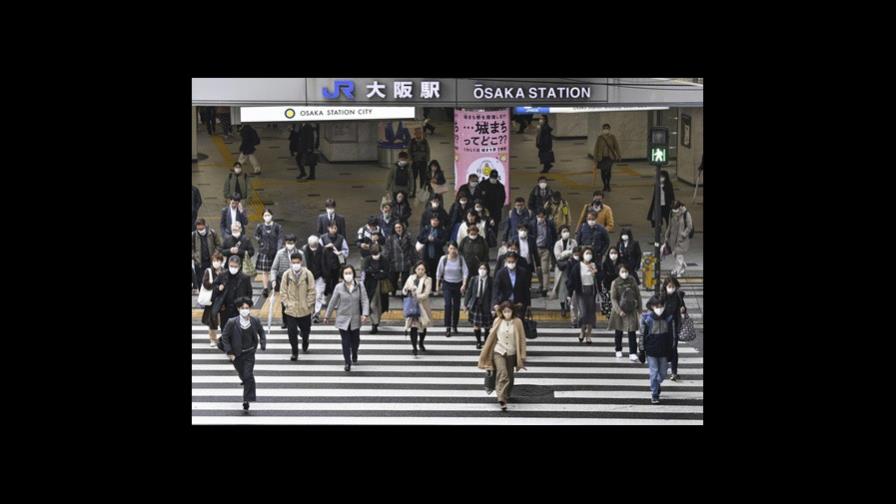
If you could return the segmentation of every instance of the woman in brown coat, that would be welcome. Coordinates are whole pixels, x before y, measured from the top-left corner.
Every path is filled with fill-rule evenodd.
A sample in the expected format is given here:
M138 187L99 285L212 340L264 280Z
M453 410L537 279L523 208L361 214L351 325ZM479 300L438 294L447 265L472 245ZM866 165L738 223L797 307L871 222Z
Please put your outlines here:
M525 369L526 351L525 329L520 318L514 316L513 307L509 301L505 301L499 307L497 312L499 316L494 322L480 355L478 368L489 370L496 373L496 384L497 398L502 411L507 411L506 405L512 390L514 379L514 367L518 370Z

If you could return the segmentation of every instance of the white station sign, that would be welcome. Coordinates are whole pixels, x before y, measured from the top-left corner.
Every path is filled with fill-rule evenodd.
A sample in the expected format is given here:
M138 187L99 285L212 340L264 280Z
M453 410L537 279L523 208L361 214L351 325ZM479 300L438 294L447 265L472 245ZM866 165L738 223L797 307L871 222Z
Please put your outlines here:
M401 119L412 119L416 116L414 107L381 107L347 106L278 106L274 107L240 107L240 122L281 122L304 121L337 121L360 120Z

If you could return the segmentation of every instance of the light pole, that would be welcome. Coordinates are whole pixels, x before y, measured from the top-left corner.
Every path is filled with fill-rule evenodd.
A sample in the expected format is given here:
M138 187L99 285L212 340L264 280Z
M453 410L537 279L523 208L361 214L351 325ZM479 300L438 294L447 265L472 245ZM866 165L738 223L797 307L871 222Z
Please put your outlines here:
M648 159L649 163L655 166L654 222L655 232L655 255L656 259L655 272L655 294L659 295L661 290L660 279L660 267L662 258L660 248L662 217L661 219L660 168L668 163L668 128L662 127L651 127L649 132L648 147Z

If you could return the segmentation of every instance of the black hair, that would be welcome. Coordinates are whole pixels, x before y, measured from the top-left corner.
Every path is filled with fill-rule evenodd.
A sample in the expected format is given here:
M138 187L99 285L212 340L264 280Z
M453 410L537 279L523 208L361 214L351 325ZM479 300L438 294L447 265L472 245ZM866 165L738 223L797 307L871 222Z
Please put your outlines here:
M468 200L470 199L470 195L468 191L465 189L458 192L457 199L465 198Z
M354 267L350 264L346 264L341 268L340 269L340 275L343 275L345 270L350 268L354 276L357 276Z
M251 298L243 296L244 297L237 298L235 301L235 305L239 308L246 304L251 308L253 304Z
M336 203L334 199L332 198L327 198L325 201L325 207L331 207L331 205L334 209L336 207Z
M518 260L519 255L515 252L511 251L504 255L505 260L511 259Z
M524 222L520 222L517 227L518 231L520 229L527 229L528 231L528 225Z
M581 253L582 254L589 251L593 254L591 255L594 256L594 251L592 247L590 246L586 246L582 248ZM591 258L594 259L594 257Z
M367 223L369 225L376 225L378 221L378 218L375 216L369 216Z
M562 196L560 191L554 190L552 196L556 199L562 199Z
M290 260L293 260L298 259L303 261L304 259L303 255L297 251L295 252L293 252L290 256Z
M514 201L514 203L518 203L521 202L525 204L525 199L521 197L517 197Z
M616 267L616 273L619 274L623 268L628 272L630 272L630 269L624 262L620 261L620 262Z
M669 276L663 281L663 286L664 288L671 284L672 285L677 289L681 287L679 282L676 278Z
M486 276L490 275L490 267L488 262L481 262L479 265L478 269L477 267L477 273L479 268L485 267L487 271Z
M603 196L603 191L599 190L595 190L593 193L593 197L599 196Z
M546 212L544 208L539 208L536 212L536 216L542 215L546 215Z
M674 209L677 209L683 206L683 204L681 200L675 200L672 205L673 210Z
M547 181L547 177L543 175L542 175L536 180L540 181L543 180Z
M435 159L431 160L427 168L431 170L434 165L438 170L442 170L441 169L440 163L436 160Z
M404 151L403 151L399 153L398 157L401 158L406 158L408 157L408 153Z
M479 216L479 214L475 209L471 209L467 212L466 216L468 217L471 215L475 216L478 220Z
M237 166L241 167L242 166L241 163L237 162L236 161L233 165L233 167L237 167Z
M565 224L560 227L559 232L562 232L565 228L568 232L570 230L570 226Z
M206 222L204 218L198 218L195 222L196 226L201 225L205 226L206 224Z
M239 193L236 193L232 195L231 200L234 201L241 201L242 198L241 197Z
M396 192L396 199L399 194L403 196L405 201L407 200L407 193L403 190L401 190Z
M263 214L266 213L270 213L273 218L273 213L270 208L265 208L263 212Z
M286 242L290 241L297 242L297 238L295 234L286 234L284 238L285 243Z
M468 235L473 231L479 232L479 228L478 226L474 224L475 225L469 225L467 229Z
M425 270L426 269L426 265L425 261L421 260L419 260L414 264L412 272L413 271L416 275L416 271L418 267L423 266Z
M490 172L489 177L490 178L499 178L499 175L497 171L495 170L494 170Z
M448 247L452 247L459 248L457 242L453 240L451 240L447 242L446 247L446 252Z
M606 123L602 125L602 129L604 128L609 129L610 127L611 126L607 123Z
M651 308L655 307L664 306L665 302L661 295L653 294L646 304L647 308Z
M479 176L475 173L470 173L468 176L468 180L471 178L475 177L478 183L479 179Z

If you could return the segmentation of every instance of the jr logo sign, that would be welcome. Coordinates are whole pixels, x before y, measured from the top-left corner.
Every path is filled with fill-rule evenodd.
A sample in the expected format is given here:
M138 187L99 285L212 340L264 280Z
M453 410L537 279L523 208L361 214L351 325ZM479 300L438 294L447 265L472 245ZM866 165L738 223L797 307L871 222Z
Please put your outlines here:
M322 88L322 94L327 99L338 99L341 92L348 100L354 100L354 81L335 81L333 93L326 86Z

